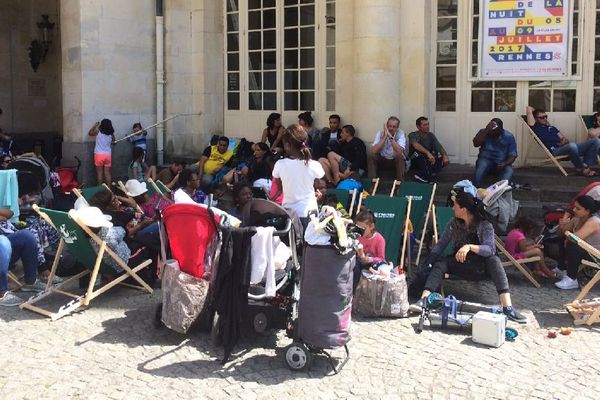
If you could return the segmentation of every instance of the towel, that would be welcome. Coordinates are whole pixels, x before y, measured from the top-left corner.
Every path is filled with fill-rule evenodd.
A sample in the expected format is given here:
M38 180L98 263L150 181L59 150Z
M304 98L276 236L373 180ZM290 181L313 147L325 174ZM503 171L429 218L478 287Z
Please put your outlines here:
M292 254L287 246L281 242L279 238L272 236L276 229L273 227L256 227L256 233L251 240L251 273L250 284L257 284L265 281L265 294L269 297L274 297L276 293L276 287L275 272L276 270L285 268L286 262Z
M12 222L18 222L20 213L19 206L18 189L17 170L15 169L8 170L0 170L0 207L9 208L13 211L13 217L9 220Z

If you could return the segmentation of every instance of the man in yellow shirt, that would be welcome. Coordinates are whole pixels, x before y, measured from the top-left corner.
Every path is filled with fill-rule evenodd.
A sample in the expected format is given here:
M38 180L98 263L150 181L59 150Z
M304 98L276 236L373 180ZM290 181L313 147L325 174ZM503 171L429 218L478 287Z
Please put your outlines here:
M218 140L217 145L208 146L204 151L198 163L198 173L201 179L203 185L207 185L211 184L215 176L231 159L233 155L233 151L228 149L229 145L229 139L222 135Z

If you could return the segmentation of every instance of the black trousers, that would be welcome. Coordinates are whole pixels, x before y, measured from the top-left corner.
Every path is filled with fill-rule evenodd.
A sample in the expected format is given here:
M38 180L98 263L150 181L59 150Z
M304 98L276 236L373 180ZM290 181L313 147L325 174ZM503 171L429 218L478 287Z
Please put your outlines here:
M474 254L469 256L464 263L457 262L454 255L449 256L443 259L437 261L430 267L423 268L417 272L410 285L411 294L418 295L425 289L435 293L440 287L446 273L459 276L464 279L475 281L481 280L489 277L495 285L498 294L509 293L509 287L508 280L500 259L496 256L492 256L485 258Z

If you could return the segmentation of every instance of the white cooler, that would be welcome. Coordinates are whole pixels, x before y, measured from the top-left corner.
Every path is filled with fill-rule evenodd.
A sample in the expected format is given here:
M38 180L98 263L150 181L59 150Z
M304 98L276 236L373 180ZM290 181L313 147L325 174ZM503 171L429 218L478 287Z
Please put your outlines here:
M472 322L472 340L477 343L499 348L505 341L506 318L504 314L496 314L479 310L473 317Z

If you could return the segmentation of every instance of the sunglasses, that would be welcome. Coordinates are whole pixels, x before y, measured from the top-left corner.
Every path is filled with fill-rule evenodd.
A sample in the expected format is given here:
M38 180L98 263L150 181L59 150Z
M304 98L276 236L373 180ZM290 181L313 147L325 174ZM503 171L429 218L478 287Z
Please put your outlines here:
M546 115L542 116L539 116L536 118L541 119L547 119L548 116Z
M2 163L6 163L7 164L11 162L13 160L9 158L7 159L2 160Z

